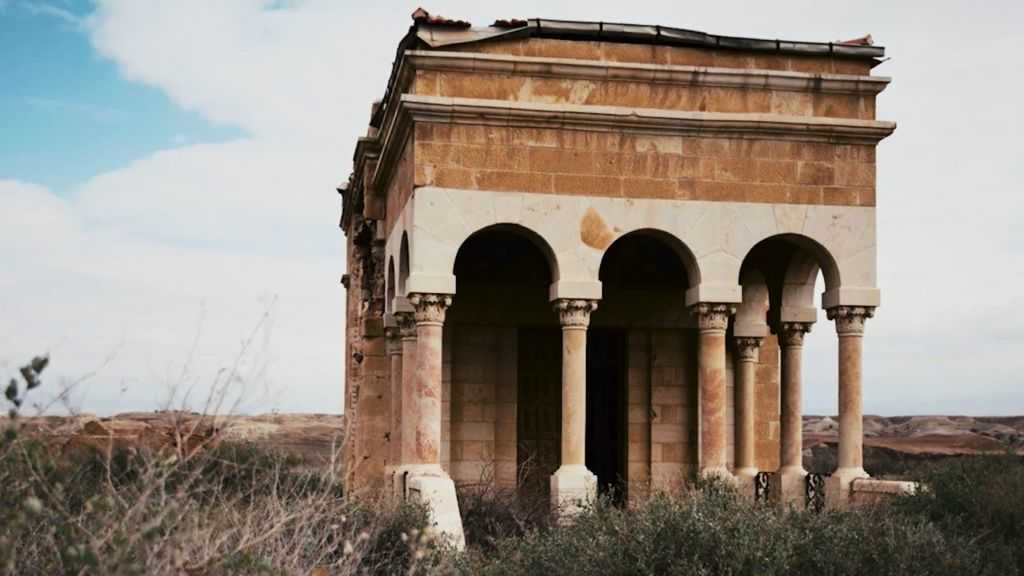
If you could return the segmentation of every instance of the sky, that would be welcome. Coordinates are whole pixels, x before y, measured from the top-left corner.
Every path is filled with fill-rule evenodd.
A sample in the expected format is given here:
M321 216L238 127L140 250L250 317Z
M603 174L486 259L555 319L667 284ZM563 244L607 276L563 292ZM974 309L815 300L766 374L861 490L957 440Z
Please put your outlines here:
M102 414L180 406L202 409L212 389L225 391L223 405L240 412L340 412L343 406L344 238L337 226L341 206L335 187L349 175L355 139L365 133L371 102L382 97L397 43L409 27L417 3L332 0L0 0L0 376L8 378L33 355L47 353L53 358L34 401L48 407L57 391L70 388L66 403L71 409ZM882 306L866 327L863 404L866 414L1024 414L1024 233L1016 221L1024 211L1024 116L1021 111L1024 2L816 2L551 1L481 2L435 0L424 8L483 26L498 18L556 18L669 25L719 34L829 42L871 34L890 59L874 70L894 80L878 99L878 118L898 122L897 132L878 146L878 259ZM830 415L837 409L835 328L821 313L804 351L804 412Z

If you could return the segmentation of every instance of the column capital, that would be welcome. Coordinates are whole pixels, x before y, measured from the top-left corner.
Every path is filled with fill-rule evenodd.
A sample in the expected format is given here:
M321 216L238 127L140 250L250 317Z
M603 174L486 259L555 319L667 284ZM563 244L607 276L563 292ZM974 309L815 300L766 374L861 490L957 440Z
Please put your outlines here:
M409 300L414 308L413 316L417 325L424 324L443 324L447 308L452 304L452 297L447 294L423 293L413 293L409 295Z
M739 361L753 362L757 362L759 358L759 349L763 339L759 337L738 337L734 339L738 355Z
M804 336L811 331L814 323L808 322L780 322L778 332L782 345L788 347L801 347L803 344Z
M854 306L837 306L827 309L827 317L831 320L835 320L837 333L840 335L862 335L864 331L864 326L866 319L874 317L874 307Z
M737 305L730 303L697 303L690 307L690 311L697 319L698 325L700 330L718 330L725 331L728 327L729 317L735 314L737 309Z
M416 336L416 321L412 312L395 312L393 315L398 325L398 331L402 340L415 340Z
M554 302L553 307L555 311L559 314L560 323L563 328L587 328L589 325L590 315L592 311L596 310L598 304L597 300L575 299L559 299Z

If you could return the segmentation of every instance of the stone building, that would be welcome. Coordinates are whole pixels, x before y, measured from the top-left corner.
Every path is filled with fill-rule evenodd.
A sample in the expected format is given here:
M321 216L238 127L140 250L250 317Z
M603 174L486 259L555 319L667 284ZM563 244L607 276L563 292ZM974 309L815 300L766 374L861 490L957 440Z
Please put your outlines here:
M599 491L612 490L632 501L655 490L671 490L698 474L725 477L751 491L757 471L775 471L774 494L784 502L802 501L806 474L801 465L801 353L803 337L818 319L814 289L819 273L825 278L821 304L838 335L839 467L826 482L830 506L849 500L862 470L861 341L864 325L880 302L876 284L875 147L896 125L875 119L875 99L890 79L870 74L885 53L867 38L838 44L725 37L667 27L541 20L504 20L482 28L417 11L409 33L401 40L384 97L373 109L367 134L357 142L352 176L343 188L342 226L347 238L347 479L353 491L379 489L430 500L441 529L461 538L455 486L480 482L550 491L552 504L565 511Z

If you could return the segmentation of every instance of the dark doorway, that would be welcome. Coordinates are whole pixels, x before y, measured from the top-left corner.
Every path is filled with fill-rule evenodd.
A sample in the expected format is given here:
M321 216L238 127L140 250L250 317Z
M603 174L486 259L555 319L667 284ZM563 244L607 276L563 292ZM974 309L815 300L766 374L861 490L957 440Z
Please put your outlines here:
M590 327L587 337L586 449L586 467L598 477L599 492L610 496L621 503L625 497L625 468L626 462L625 435L626 339L625 330L613 328L600 328Z
M560 464L561 414L561 329L557 326L546 327L534 326L518 328L518 355L517 378L518 382L517 415L517 464L521 488L549 491L549 480Z

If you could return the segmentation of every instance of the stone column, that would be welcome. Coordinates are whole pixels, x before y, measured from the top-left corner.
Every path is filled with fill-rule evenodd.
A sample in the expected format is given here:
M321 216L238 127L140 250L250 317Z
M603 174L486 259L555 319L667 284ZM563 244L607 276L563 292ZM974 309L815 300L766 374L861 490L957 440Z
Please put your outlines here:
M389 445L388 464L385 469L385 478L387 485L393 488L395 484L395 474L401 464L402 444L402 416L401 412L402 400L402 341L399 327L389 327L385 329L386 343L386 351L389 361L390 409L389 424Z
M451 296L444 294L414 293L409 296L416 325L416 345L414 387L408 412L413 425L403 430L403 437L412 428L410 458L404 462L408 470L408 481L406 485L406 496L418 498L427 502L430 506L435 527L456 547L463 548L465 544L454 484L440 465L442 409L442 361L443 327L446 310L452 302Z
M735 304L707 303L698 303L691 310L697 319L700 333L698 366L700 415L699 470L703 477L719 477L730 481L734 479L727 467L726 362L725 335L730 316L736 312Z
M862 340L865 320L874 316L874 307L839 306L827 309L828 318L835 321L839 341L838 376L839 447L837 469L829 479L827 490L828 506L843 507L849 503L851 495L850 489L855 479L869 477L863 467L862 382Z
M551 479L551 495L552 507L560 516L565 517L577 512L582 504L596 496L597 478L585 467L586 397L586 337L590 314L597 306L597 301L560 299L555 301L554 308L559 314L562 331L561 458L560 466Z
M398 324L401 341L401 370L400 374L401 390L400 441L401 439L399 461L403 468L414 460L415 453L415 420L412 412L413 400L415 392L416 354L417 341L415 321L412 312L396 312L394 316ZM396 478L398 492L402 492L401 479Z
M804 335L811 330L813 324L808 322L781 322L778 331L781 349L780 454L780 467L775 484L777 501L783 504L802 507L805 499L805 485L807 473L802 464L802 355Z
M735 341L737 353L735 392L735 474L745 490L749 487L748 493L753 496L753 479L758 472L755 459L755 380L761 342L762 338L752 337L736 337Z

